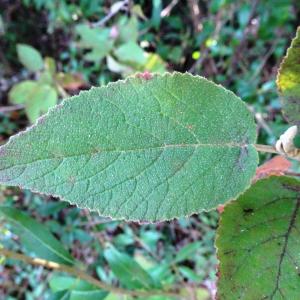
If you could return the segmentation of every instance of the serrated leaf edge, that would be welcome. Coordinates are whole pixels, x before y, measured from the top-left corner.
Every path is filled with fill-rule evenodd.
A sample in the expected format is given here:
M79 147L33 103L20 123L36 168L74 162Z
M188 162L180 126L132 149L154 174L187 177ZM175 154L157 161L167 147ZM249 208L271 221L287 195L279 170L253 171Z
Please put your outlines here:
M137 73L130 76L125 79L121 79L114 82L111 82L106 85L98 87L93 86L91 89L82 91L77 95L64 99L61 103L49 109L47 113L38 118L32 125L28 127L24 130L10 137L5 145L7 145L15 139L29 131L39 125L43 123L43 120L62 107L63 107L66 102L75 101L77 97L81 96L93 90L98 89L105 89L116 84L126 84L133 78L138 79L141 81L153 80L151 79L144 79L136 75L141 73ZM194 214L198 214L202 212L206 212L214 210L216 208L207 209L203 209L199 211L192 211L191 213L178 217L176 216L172 218L167 217L164 219L152 221L146 221L138 219L127 219L124 217L114 217L109 214L105 215L101 213L99 209L92 209L84 205L80 205L74 202L70 201L66 199L62 196L56 194L44 193L38 191L32 188L29 189L36 194L55 197L61 200L69 203L81 209L86 209L92 212L97 212L101 216L110 218L111 220L115 220L131 222L142 224L148 223L149 224L155 224L167 221L176 220L183 218L187 218ZM177 75L187 75L193 78L197 77L198 78L203 79L216 87L221 88L225 92L239 99L241 103L249 112L251 115L251 112L241 98L231 91L225 88L221 84L217 84L210 80L202 76L198 75L194 75L187 72L183 73L174 71L176 72L169 73L171 72L164 72L163 74L157 73L151 73L152 76L164 77L167 76L173 77ZM245 189L236 195L235 199L229 200L224 203L227 203L236 199L251 187L252 179L256 176L254 175L249 179L249 183L245 187ZM24 185L16 184L17 187L24 189ZM258 165L259 159L257 154L255 164ZM254 147L254 143L246 145ZM257 138L257 132L256 134L255 141ZM0 148L1 151L1 145Z

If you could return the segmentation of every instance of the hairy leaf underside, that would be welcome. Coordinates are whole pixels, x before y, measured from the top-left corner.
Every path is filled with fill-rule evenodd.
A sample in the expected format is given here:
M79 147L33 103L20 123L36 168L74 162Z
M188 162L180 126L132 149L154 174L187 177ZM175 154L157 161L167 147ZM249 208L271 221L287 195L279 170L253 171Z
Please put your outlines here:
M201 77L184 74L170 74L131 78L85 92L66 100L37 121L37 123L26 131L12 137L8 143L0 148L0 182L7 185L19 186L43 193L57 196L79 206L98 211L101 215L130 220L144 220L151 221L164 220L187 215L209 209L236 197L248 187L257 165L257 153L253 145L256 139L256 127L251 114L241 100L232 93Z

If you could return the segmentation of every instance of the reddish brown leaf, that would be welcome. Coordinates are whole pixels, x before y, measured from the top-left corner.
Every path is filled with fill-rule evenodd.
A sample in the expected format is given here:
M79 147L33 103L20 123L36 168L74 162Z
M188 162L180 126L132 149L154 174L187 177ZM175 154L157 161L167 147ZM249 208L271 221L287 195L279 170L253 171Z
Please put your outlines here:
M254 181L256 181L259 179L273 175L276 176L280 176L284 175L287 170L291 167L291 162L282 156L276 156L271 159L257 169L256 174Z

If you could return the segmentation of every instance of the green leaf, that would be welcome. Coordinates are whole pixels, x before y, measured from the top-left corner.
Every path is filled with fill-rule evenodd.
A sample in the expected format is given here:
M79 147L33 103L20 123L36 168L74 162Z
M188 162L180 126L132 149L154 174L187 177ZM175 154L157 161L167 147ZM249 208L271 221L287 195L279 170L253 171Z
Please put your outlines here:
M64 292L70 294L68 299L73 300L93 300L95 299L100 300L105 299L108 294L108 292L101 290L87 282L71 277L58 275L60 276L52 276L49 282L50 287L53 292L60 293Z
M55 60L51 57L45 57L44 63L45 65L45 69L53 76L55 76L57 70L56 69L56 64Z
M109 30L105 28L106 29L100 28L91 28L90 26L83 24L79 24L81 25L77 25L75 29L80 38L80 46L84 48L96 48L104 42L104 47L106 42L108 42L107 40L109 37Z
M220 262L218 288L219 299L230 299L298 299L300 294L300 282L299 278L300 272L300 242L299 238L300 226L300 181L289 177L270 177L256 183L237 200L227 205L222 214L216 242Z
M10 102L14 103L15 104L23 104L30 100L31 96L34 92L34 91L38 86L37 82L29 80L25 80L27 81L23 81L13 86L14 87L10 90L9 95Z
M132 14L144 20L147 20L147 17L145 16L142 8L141 5L137 4L133 5L133 6L131 10Z
M129 42L122 45L118 48L115 50L115 54L118 59L122 62L132 64L143 65L147 62L147 58L145 53L143 49L136 43L134 42Z
M156 295L154 296L140 298L130 298L127 300L178 300L178 298L176 297L162 296L157 296ZM114 300L124 300L119 297L120 298L115 298ZM104 299L107 300L111 300L113 299Z
M45 84L38 84L38 85L31 95L31 98L26 102L25 106L25 110L27 115L29 119L32 123L40 116L48 111L48 109L56 105L58 98L58 97L57 93L55 89L49 85Z
M200 276L194 272L191 268L184 266L179 266L178 269L182 275L190 281L194 282L198 283L196 282L201 282L201 276Z
M107 68L112 72L124 74L128 74L133 73L133 70L129 67L125 65L121 64L114 59L113 57L109 56L107 56Z
M128 288L133 289L149 289L155 286L154 282L152 278L136 261L126 254L120 252L115 248L111 246L104 251L104 256L116 277L119 279L122 284Z
M283 111L289 122L296 125L300 126L300 26L297 30L296 36L293 40L290 47L287 51L287 53L281 64L280 68L278 72L277 81L278 89L282 96Z
M135 42L137 41L139 32L138 31L138 19L134 16L132 16L129 20L125 17L126 18L120 18L118 26L119 35L119 39L121 43L125 43L129 41Z
M202 288L198 288L197 290L196 288L196 294L197 300L210 300L211 298L211 293L206 289Z
M232 93L201 77L176 73L172 75L168 73L162 76L158 75L145 79L140 76L117 82L101 88L95 88L66 100L42 118L28 130L11 138L9 142L0 148L0 183L24 187L46 194L55 195L76 205L98 211L101 215L130 220L144 220L153 221L170 219L214 208L218 205L236 197L248 187L257 167L257 153L254 146L256 138L256 127L252 116L243 102Z
M33 123L39 116L48 111L48 109L56 105L58 98L56 90L52 87L50 85L28 80L29 81L24 81L14 86L9 93L9 97L11 102L17 104L25 104L25 110L29 120Z
M51 295L49 300L70 300L70 291L66 290L68 291L60 291L55 293Z
M52 291L55 292L69 290L83 283L80 279L68 276L57 275L53 275L49 281L49 285Z
M197 241L192 243L191 243L185 246L181 249L180 250L177 254L175 260L176 263L183 261L187 259L193 259L196 251L200 248L201 244L199 241Z
M144 66L144 69L153 72L164 73L166 70L166 64L159 55L158 55L154 53L147 53L146 56L147 60Z
M153 26L157 29L158 29L161 22L161 18L162 4L162 0L152 0L152 11L151 22Z
M104 291L100 290L93 289L89 290L72 290L70 297L70 300L95 300L95 299L99 300L106 299L106 297L108 293Z
M123 297L119 294L115 294L111 293L104 299L107 300L124 300L119 298ZM127 300L126 298L125 300Z
M90 28L88 25L82 24L76 26L76 32L80 38L79 46L86 49L91 49L91 51L84 55L85 59L89 61L93 61L98 62L108 54L112 49L114 42L110 36L110 30L105 28L106 29L100 28Z
M46 69L40 74L40 75L39 79L37 83L40 84L52 85L56 85L55 78L51 73L51 72Z
M39 51L32 47L28 45L24 44L18 44L17 47L17 51L18 57L21 63L29 70L34 72L37 71L41 70L43 67L43 60L41 55Z
M16 230L26 249L34 253L37 257L45 259L59 263L71 265L74 264L74 260L72 256L66 251L62 245L50 232L47 228L30 217L14 208L4 206L0 206L0 215L2 215L13 225Z
M88 52L89 53L84 54L84 59L87 61L94 62L96 63L101 61L109 52L102 48L95 48Z

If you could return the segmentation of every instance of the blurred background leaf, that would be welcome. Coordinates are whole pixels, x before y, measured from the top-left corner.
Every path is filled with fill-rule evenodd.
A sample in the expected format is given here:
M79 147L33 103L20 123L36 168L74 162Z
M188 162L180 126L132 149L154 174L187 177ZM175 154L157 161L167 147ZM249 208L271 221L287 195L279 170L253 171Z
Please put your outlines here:
M37 71L41 70L43 67L43 60L41 55L38 50L28 45L24 44L18 44L17 46L17 50L19 61L29 70L34 72Z
M21 239L22 243L27 250L32 253L37 257L56 262L69 265L73 265L74 261L73 257L68 253L60 242L52 235L48 229L20 211L11 207L0 206L0 214L6 218L12 225L15 231Z
M136 261L126 254L120 252L112 246L111 246L104 250L104 256L113 272L123 285L131 289L148 289L155 288L154 282L150 275L139 265Z

